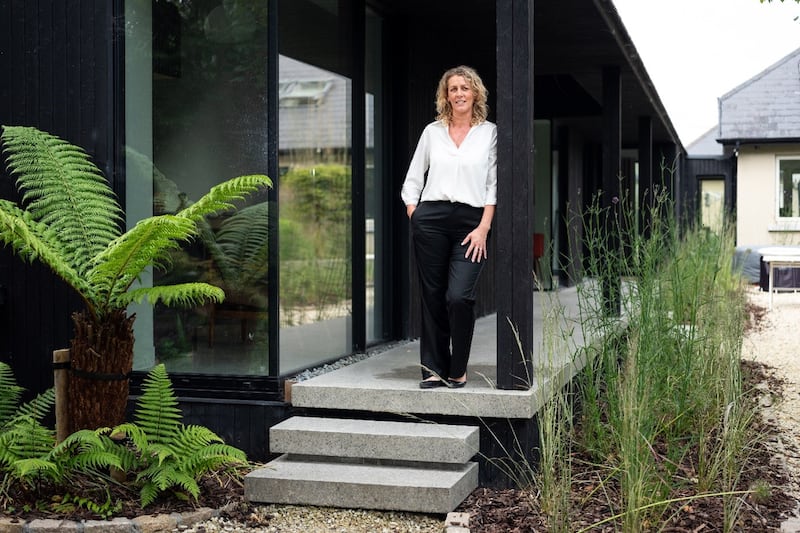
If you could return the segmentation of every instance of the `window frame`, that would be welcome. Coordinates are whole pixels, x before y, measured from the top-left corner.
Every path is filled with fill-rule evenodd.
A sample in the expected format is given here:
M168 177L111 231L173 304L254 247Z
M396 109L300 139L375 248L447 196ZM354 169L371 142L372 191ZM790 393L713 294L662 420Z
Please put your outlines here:
M800 154L784 154L782 155L776 155L775 162L775 177L774 181L775 187L775 218L776 222L800 222L800 197L798 201L798 216L781 216L781 202L783 194L783 187L781 181L781 163L784 161L795 161L800 168Z

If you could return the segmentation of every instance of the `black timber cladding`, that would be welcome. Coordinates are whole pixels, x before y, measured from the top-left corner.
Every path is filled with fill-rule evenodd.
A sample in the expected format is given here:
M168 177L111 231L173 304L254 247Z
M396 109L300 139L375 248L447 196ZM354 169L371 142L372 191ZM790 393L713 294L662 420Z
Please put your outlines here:
M112 3L105 0L77 0L72 2L8 0L0 8L0 68L5 74L0 82L0 124L34 126L59 136L84 148L114 186L115 150L113 111L114 73L111 68L114 53ZM0 360L11 364L18 382L32 394L52 386L52 372L48 371L53 349L66 348L72 335L71 311L81 308L79 299L42 264L25 264L5 249L0 254L0 284L2 288L2 303L0 307ZM18 196L3 164L0 197L17 201Z

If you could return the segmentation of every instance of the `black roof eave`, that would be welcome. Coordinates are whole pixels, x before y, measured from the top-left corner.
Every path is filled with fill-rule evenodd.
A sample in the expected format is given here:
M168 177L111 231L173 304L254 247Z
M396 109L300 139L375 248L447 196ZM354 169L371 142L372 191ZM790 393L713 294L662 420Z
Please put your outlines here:
M759 138L720 138L715 140L719 143L728 146L763 144L800 144L800 137L776 138L766 138L763 137Z
M648 73L616 9L611 0L593 0L596 7L610 29L633 73L638 80L643 91L649 100L659 119L667 130L673 142L685 153L686 151L676 131Z

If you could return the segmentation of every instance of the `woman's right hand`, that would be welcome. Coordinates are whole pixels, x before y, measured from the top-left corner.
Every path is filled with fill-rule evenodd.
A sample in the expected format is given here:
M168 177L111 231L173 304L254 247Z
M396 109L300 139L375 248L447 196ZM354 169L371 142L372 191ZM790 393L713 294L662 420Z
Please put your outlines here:
M416 205L412 205L410 204L406 206L407 208L407 217L410 219L412 215L416 208Z

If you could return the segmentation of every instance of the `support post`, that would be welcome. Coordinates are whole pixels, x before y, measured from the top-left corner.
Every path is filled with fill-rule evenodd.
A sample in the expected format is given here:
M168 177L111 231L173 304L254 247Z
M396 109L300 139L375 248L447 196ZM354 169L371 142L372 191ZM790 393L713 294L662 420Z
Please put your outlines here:
M639 199L638 203L639 207L639 218L640 224L639 231L646 237L650 235L651 215L651 210L654 204L653 155L652 117L648 116L640 116L638 124L638 154L639 172L638 189Z
M69 400L68 394L70 355L70 349L53 350L54 387L55 393L55 415L56 437L57 443L62 442L69 434L70 425L68 404Z
M603 164L601 205L608 210L605 229L606 251L609 256L600 281L601 285L604 310L608 316L619 316L621 308L621 291L620 266L621 257L619 227L620 174L621 166L621 75L619 66L606 66L602 70L603 106L602 118L603 150Z
M534 21L534 2L529 0L496 0L497 50L498 202L495 226L495 250L491 258L495 263L495 296L497 307L497 384L500 389L519 389L529 387L531 352L533 348L533 299L534 285L533 266L534 103L533 35Z

